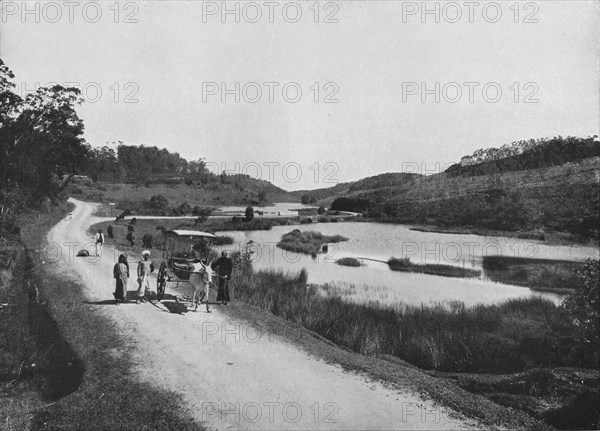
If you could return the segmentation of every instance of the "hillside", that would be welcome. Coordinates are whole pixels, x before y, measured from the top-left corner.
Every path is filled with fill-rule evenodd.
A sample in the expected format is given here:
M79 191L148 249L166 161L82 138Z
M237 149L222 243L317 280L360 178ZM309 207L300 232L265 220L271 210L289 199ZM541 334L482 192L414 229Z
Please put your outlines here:
M337 184L332 187L314 190L302 190L290 192L293 195L300 199L302 196L307 195L312 198L313 197L318 201L328 201L329 198L341 196L348 193L395 186L403 186L410 184L424 176L419 174L405 173L385 173L378 175L362 179L357 181Z
M312 191L319 198L318 205L329 206L335 210L357 211L376 221L437 226L449 228L461 227L508 231L539 231L542 236L544 232L564 232L583 240L598 237L600 205L599 191L600 175L600 157L584 157L590 154L600 153L600 143L590 138L579 140L570 146L563 140L543 144L517 154L508 152L508 157L473 164L455 165L446 171L435 175L407 177L406 181L391 185L383 184L374 177L332 188ZM572 162L561 163L565 160L576 160Z
M146 208L146 204L154 196L165 196L167 203L158 213L165 215L170 215L175 212L177 208L187 208L211 206L242 206L251 205L255 206L266 205L272 202L298 202L298 198L266 181L255 179L247 176L235 175L225 177L223 182L219 180L205 183L199 182L194 182L187 184L182 181L168 184L160 183L149 183L145 185L104 182L91 182L70 184L67 189L69 195L87 200L106 203L113 202L121 209L131 209L135 214L157 213Z

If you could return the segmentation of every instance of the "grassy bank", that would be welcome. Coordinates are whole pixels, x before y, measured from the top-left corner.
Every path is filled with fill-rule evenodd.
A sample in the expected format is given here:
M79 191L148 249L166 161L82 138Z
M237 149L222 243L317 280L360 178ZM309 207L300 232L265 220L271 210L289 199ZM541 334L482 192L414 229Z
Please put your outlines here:
M576 271L584 268L584 263L580 262L537 259L532 259L503 256L483 256L483 267L486 276L493 281L508 284L528 287L533 290L560 293L571 293L577 284Z
M297 229L293 230L293 231L283 235L281 239L277 244L278 247L288 251L312 255L317 254L323 250L323 245L329 243L336 243L349 240L348 239L340 235L327 236L315 231L307 231L303 232Z
M449 277L467 278L480 277L481 271L473 269L459 267L450 265L436 264L416 264L411 262L409 258L403 258L401 259L392 257L387 262L390 269L397 271L421 273L433 275Z
M236 296L242 300L277 315L299 323L338 344L363 354L389 354L405 360L421 368L453 372L517 372L533 366L591 366L594 362L594 352L573 349L574 340L569 331L565 311L548 301L538 298L512 300L498 305L467 307L458 302L448 306L423 307L411 306L393 308L371 304L359 304L347 302L336 296L320 295L316 286L305 286L305 276L292 277L280 272L258 272L252 277L245 277L237 281Z
M580 343L574 336L570 320L564 309L540 298L510 300L498 305L467 307L458 302L449 305L388 307L372 304L349 303L337 296L321 295L317 287L306 284L306 275L304 271L296 275L275 272L239 273L232 282L236 298L303 327L349 350L369 356L396 358L430 371L432 375L453 381L463 388L519 413L525 413L552 426L564 429L597 427L599 414L598 403L599 380L597 347Z

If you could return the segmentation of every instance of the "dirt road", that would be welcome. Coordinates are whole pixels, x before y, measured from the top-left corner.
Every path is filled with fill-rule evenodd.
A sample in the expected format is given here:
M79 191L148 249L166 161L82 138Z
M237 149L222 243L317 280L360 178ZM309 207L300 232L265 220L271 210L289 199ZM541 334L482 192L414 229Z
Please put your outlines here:
M391 390L358 374L346 372L339 367L315 358L278 335L258 331L244 322L233 322L215 306L210 314L204 312L180 314L169 313L162 305L145 304L90 305L117 323L127 341L135 345L133 356L136 377L155 386L181 393L193 418L212 428L221 429L457 429L473 428L473 423L448 418L447 410L423 400L416 394ZM97 205L71 200L77 205L71 216L60 222L48 233L48 241L61 247L61 258L56 267L58 271L79 278L90 301L101 303L112 299L114 284L112 270L117 252L106 246L102 258L76 258L72 254L94 240L87 232L90 225L107 219L93 216ZM130 279L129 290L133 291L137 287L134 279ZM134 272L136 260L131 260Z

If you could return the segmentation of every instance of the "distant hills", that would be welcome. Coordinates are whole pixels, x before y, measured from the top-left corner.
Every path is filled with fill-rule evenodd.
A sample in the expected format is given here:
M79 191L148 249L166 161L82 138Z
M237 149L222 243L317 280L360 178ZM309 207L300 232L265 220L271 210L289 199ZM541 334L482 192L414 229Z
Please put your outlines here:
M401 186L412 183L423 175L410 173L386 173L366 178L354 182L340 183L328 188L312 190L302 190L289 192L297 198L308 195L317 201L324 201L331 200L332 197L336 197L355 192L394 186Z
M333 209L359 212L376 221L449 227L463 227L510 231L532 230L566 232L582 238L598 238L600 204L600 144L598 136L584 138L564 137L524 141L501 147L477 151L441 173L425 176L416 174L388 173L318 190L292 192L297 196L308 193L315 197L318 205L329 206Z

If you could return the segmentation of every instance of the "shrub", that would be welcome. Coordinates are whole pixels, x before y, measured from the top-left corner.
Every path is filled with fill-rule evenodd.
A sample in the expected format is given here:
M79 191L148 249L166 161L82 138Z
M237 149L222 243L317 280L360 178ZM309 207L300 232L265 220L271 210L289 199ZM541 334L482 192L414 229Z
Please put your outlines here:
M594 362L598 364L598 359L600 344L600 260L593 260L589 259L586 263L584 268L577 273L577 284L575 292L565 300L563 306L569 314L571 318L571 324L574 334L582 345L588 345L589 349L594 357Z
M345 257L345 258L338 259L335 263L339 265L345 266L358 267L362 266L361 262L358 260L354 258L349 257Z
M192 211L194 215L197 215L197 218L195 224L202 224L206 222L214 210L213 208L196 206L197 207L194 207Z
M153 195L148 202L148 207L152 209L164 211L169 209L169 202L167 198L163 195Z
M254 219L254 210L252 206L248 206L245 211L245 221L250 221Z
M179 206L179 210L182 215L186 215L187 214L192 213L193 210L190 204L186 202L184 202Z

